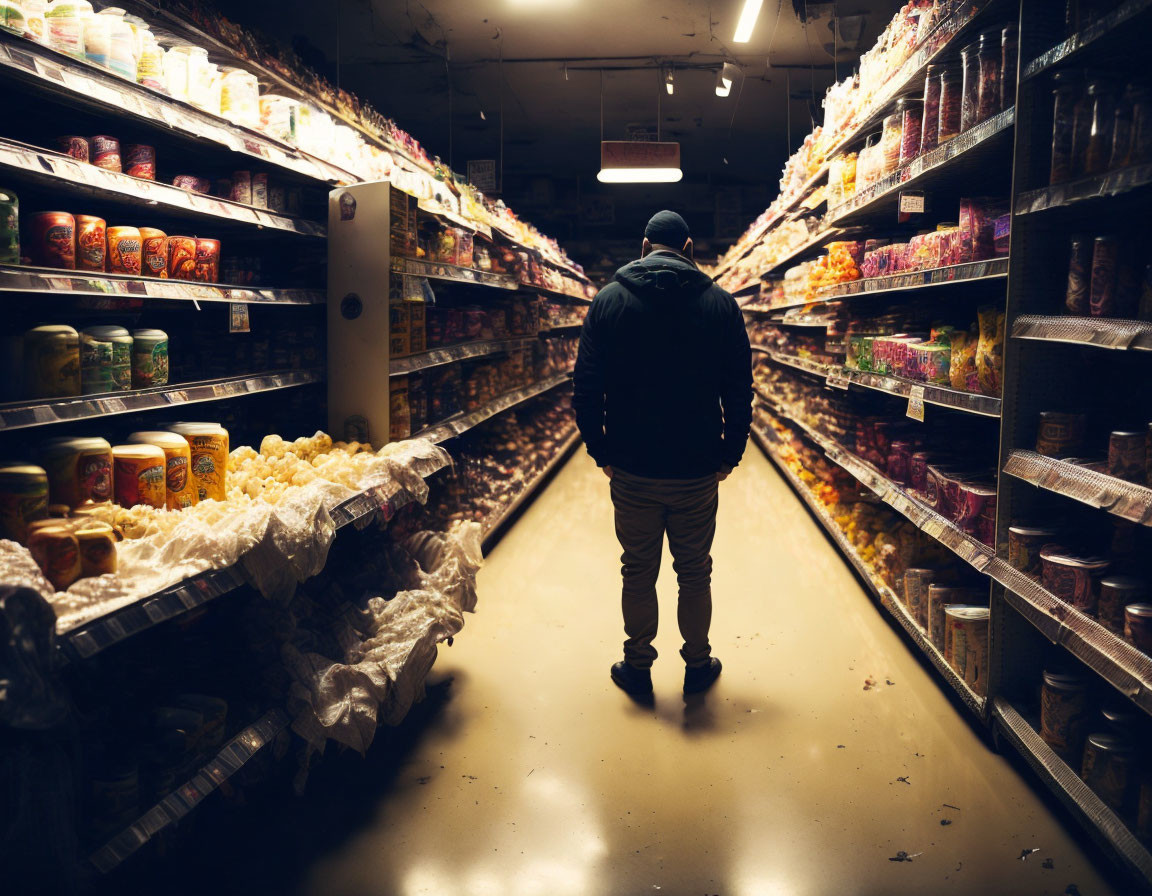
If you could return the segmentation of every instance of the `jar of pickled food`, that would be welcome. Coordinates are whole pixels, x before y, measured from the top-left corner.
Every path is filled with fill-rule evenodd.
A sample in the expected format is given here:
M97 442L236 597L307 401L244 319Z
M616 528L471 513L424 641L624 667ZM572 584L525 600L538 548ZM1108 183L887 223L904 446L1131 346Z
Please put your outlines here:
M962 102L962 75L957 69L945 68L940 73L940 85L937 142L939 146L957 135L961 132Z
M940 98L940 74L942 67L938 65L930 65L926 67L922 112L922 123L920 152L926 153L932 150L938 145L939 133Z
M1054 100L1052 149L1051 153L1050 184L1065 183L1073 178L1073 135L1075 120L1075 111L1084 89L1082 77L1076 72L1060 72L1055 77L1056 86L1053 91Z

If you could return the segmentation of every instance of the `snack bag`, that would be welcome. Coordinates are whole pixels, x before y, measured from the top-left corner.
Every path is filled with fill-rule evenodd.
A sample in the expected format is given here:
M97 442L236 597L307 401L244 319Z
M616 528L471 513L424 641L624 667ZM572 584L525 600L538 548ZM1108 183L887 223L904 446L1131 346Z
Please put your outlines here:
M1003 353L1005 329L1005 312L990 306L978 309L979 329L979 337L976 355L976 364L980 391L989 396L1000 396L1002 389Z
M977 383L977 372L975 359L978 341L978 334L971 332L957 331L952 334L951 341L952 349L951 353L949 377L951 384L954 389L965 391L976 391L969 386Z

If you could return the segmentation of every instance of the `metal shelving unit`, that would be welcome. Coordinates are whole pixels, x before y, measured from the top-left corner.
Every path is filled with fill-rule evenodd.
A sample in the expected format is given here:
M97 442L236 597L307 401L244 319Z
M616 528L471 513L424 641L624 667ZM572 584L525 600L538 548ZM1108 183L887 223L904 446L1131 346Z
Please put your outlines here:
M1059 315L1020 315L1013 321L1012 338L1042 341L1069 343L1115 350L1152 351L1152 322Z
M408 258L395 257L392 262L393 272L471 285L492 287L505 290L514 291L520 288L518 280L512 275L500 274L452 265Z
M479 341L431 349L427 351L390 359L391 375L396 376L404 375L468 359L494 355L537 342L538 336L529 336Z
M1067 497L1135 523L1152 527L1152 488L1111 476L1096 468L1100 464L1087 464L1043 456L1033 451L1012 449L1004 468L1005 473L1030 484Z
M1000 398L962 391L935 384L918 382L896 377L845 368L828 376L828 386L843 388L853 385L903 398L915 396L928 403L958 411L989 417L1000 417L1002 402Z
M1078 61L1078 57L1090 50L1102 50L1106 53L1109 49L1109 39L1116 37L1121 29L1135 23L1136 18L1152 9L1152 0L1129 0L1109 13L1101 17L1089 27L1065 40L1034 58L1025 65L1021 74L1022 80L1029 80L1057 66L1070 61Z
M1070 182L1035 189L1017 194L1016 202L1016 215L1033 214L1072 207L1088 201L1122 196L1152 185L1152 162L1115 170Z
M570 374L564 373L532 385L507 392L475 411L452 418L426 428L412 435L412 439L423 439L436 443L447 441L460 435L501 413L545 393L570 380Z

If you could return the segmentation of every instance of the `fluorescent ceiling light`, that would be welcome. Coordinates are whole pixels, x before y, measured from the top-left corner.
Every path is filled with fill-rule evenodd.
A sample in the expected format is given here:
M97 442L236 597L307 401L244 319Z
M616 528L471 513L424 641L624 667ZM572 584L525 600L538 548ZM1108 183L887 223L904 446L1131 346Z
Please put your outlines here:
M601 183L678 183L683 177L680 165L680 144L675 142L621 141L602 141L601 146L602 161L598 179Z
M717 96L726 97L730 94L731 87L739 73L739 68L734 64L725 62L718 75L715 91Z
M733 40L738 43L747 43L750 39L762 5L762 0L745 0L743 10L739 19Z
M665 73L664 81L666 90L669 95L673 95L674 91L674 74L672 69L668 68Z
M672 183L679 182L683 175L681 168L610 168L601 170L598 174L598 181L605 183Z

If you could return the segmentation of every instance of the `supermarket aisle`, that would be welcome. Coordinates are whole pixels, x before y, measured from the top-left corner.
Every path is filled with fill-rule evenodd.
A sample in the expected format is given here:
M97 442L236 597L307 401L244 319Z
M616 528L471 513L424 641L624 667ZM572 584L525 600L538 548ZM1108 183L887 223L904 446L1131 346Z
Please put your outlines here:
M454 678L451 698L401 770L370 825L311 870L306 890L328 896L447 894L723 894L727 896L930 893L1064 893L1071 883L1085 896L1111 892L1070 837L1008 763L985 748L883 618L770 464L751 445L746 463L722 489L713 644L726 669L710 695L684 706L670 562L660 584L664 607L654 709L637 708L609 682L608 667L619 656L618 570L606 481L581 451L497 548L482 574L480 611L438 662L432 679ZM864 692L867 676L889 684ZM903 850L912 862L889 861ZM1022 849L1041 849L1023 862Z

